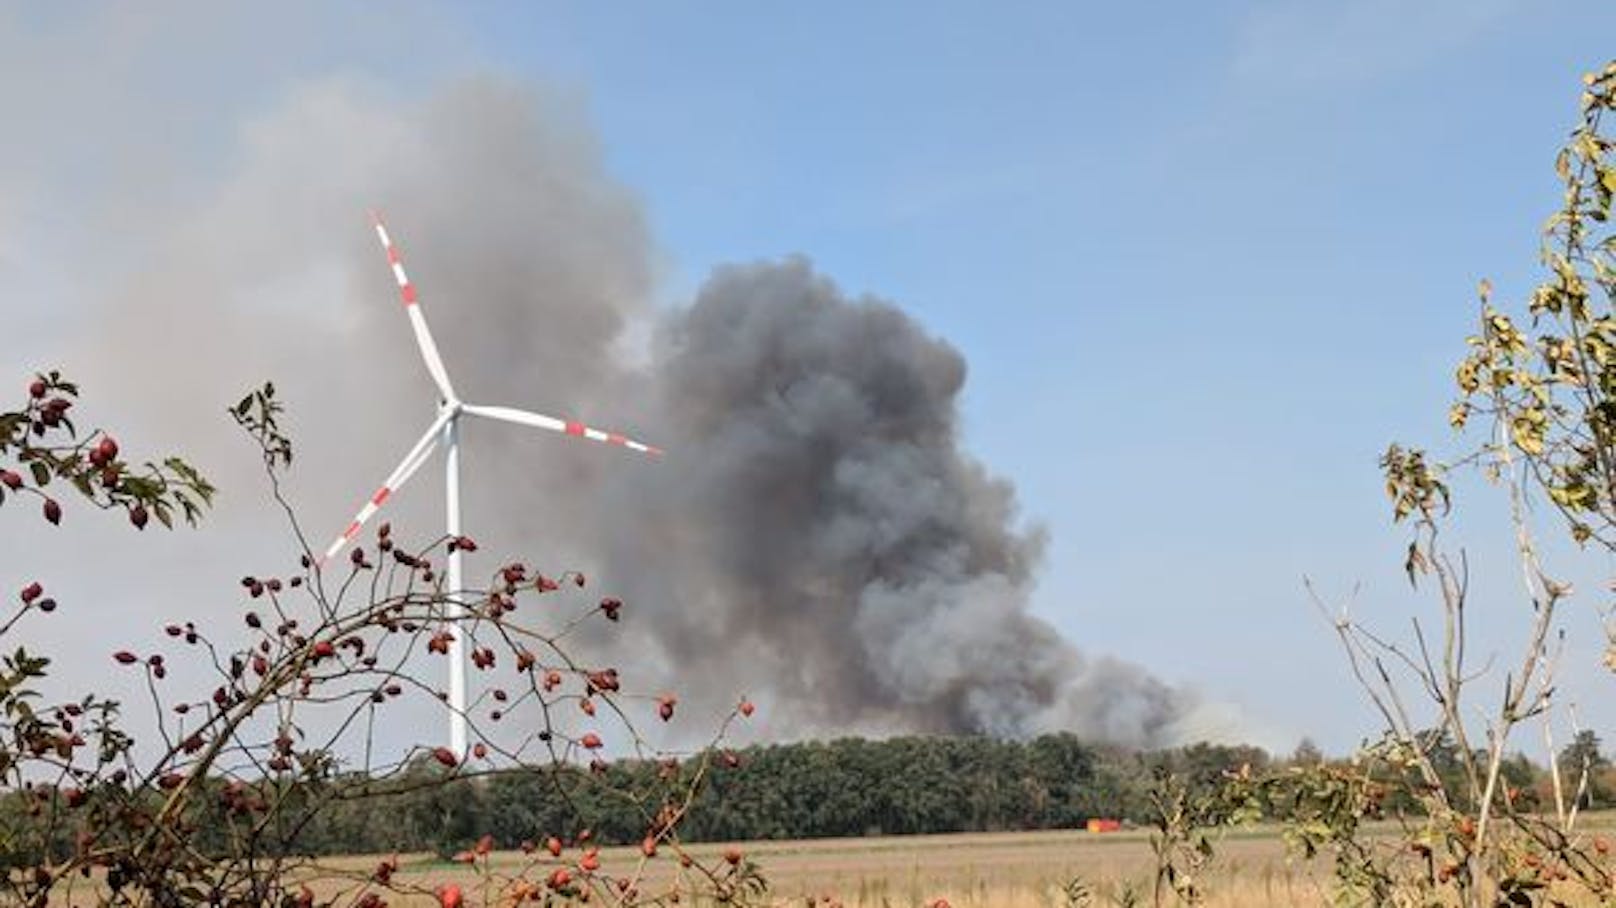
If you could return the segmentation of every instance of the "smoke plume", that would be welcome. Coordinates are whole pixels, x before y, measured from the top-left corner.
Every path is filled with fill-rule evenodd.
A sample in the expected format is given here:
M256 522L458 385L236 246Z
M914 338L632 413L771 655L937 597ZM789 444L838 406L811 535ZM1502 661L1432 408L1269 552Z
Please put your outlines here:
M848 298L801 259L720 269L689 306L664 314L646 392L657 404L653 424L672 452L665 469L640 474L599 541L635 540L607 573L633 586L635 597L655 606L652 635L676 664L765 665L768 691L801 722L821 729L868 725L935 731L1016 734L1063 729L1115 741L1158 744L1176 735L1189 706L1183 696L1139 670L1110 660L1091 662L1028 609L1042 542L1039 532L1018 530L1013 488L990 474L960 447L957 398L968 372L962 355L887 301Z

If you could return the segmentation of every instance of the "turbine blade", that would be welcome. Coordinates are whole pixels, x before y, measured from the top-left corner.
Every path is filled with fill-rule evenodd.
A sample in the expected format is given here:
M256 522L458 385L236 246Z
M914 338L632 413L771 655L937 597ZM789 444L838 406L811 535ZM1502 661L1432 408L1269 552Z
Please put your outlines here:
M364 504L348 527L337 537L320 558L321 564L335 556L356 537L363 526L381 507L393 493L403 486L432 453L449 415L447 412L439 416L406 455L373 495Z
M375 231L388 259L389 264L399 288L401 302L404 306L427 369L444 400L449 401L457 400L445 367L420 306L415 287L408 278L399 253L378 212L372 211L371 215Z
M464 413L535 427L606 444L619 446L635 452L660 457L664 452L658 448L620 434L594 428L578 422L507 407L493 406L464 405Z

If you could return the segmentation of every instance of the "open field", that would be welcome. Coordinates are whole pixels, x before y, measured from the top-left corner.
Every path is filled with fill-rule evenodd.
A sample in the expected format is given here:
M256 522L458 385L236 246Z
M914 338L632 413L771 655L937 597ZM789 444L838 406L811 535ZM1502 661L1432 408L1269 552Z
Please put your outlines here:
M922 908L942 898L954 908L1073 908L1065 888L1074 879L1081 880L1092 898L1077 904L1101 908L1124 904L1150 905L1153 861L1148 834L1142 831L1093 834L1081 831L1050 831L693 844L688 850L706 865L720 867L725 850L734 846L759 865L770 886L766 901L779 905L855 908ZM1229 833L1218 844L1218 860L1204 879L1209 908L1296 908L1331 905L1329 857L1310 862L1289 858L1277 827L1261 827ZM402 855L394 883L417 894L388 894L389 905L419 908L437 905L430 893L445 883L459 883L473 904L501 904L500 883L520 874L542 881L554 866L571 865L579 858L575 849L556 862L541 852L537 859L517 852L496 852L489 857L486 878L478 869L424 855ZM680 867L669 851L644 864L636 847L601 848L599 873L612 877L637 876L642 893L654 894ZM322 860L316 891L323 896L351 895L376 866L379 856L353 856ZM62 892L52 905L94 905L91 887L81 887L71 895ZM1616 813L1587 815L1579 826L1587 831L1616 828Z
M1130 884L1147 902L1153 863L1147 836L1141 831L1097 835L1078 831L1050 832L940 835L743 843L739 847L763 868L773 901L802 904L810 897L829 898L851 908L892 908L923 905L944 897L956 908L1066 908L1065 885L1080 877L1095 894L1094 905L1105 905ZM1220 849L1220 866L1209 878L1213 906L1296 906L1328 904L1321 882L1328 874L1327 866L1289 862L1276 831L1259 830L1226 837ZM419 858L405 861L397 880L429 889L454 880L473 893L477 877L466 867ZM602 872L619 875L632 873L640 858L636 848L603 849ZM525 858L517 853L497 853L490 862L495 875L517 872ZM660 858L649 866L647 891L675 867L675 861ZM705 844L690 847L699 858L717 862L727 845ZM346 859L356 870L372 866L369 859Z
M1068 908L1065 886L1076 877L1091 891L1095 908L1110 906L1131 887L1142 905L1149 905L1153 860L1147 834L1139 830L1095 835L1081 830L753 842L736 845L760 865L770 884L770 902L803 905L811 897L839 902L847 908L911 908L944 898L955 908ZM1289 858L1277 828L1265 827L1230 833L1220 843L1216 865L1206 878L1210 908L1284 908L1329 905L1330 865L1327 857L1309 863ZM476 876L466 867L420 857L407 859L395 879L428 890L448 881L458 882L470 895L479 893ZM602 873L632 875L641 855L635 848L602 849ZM526 859L519 853L495 853L490 862L495 876L519 871ZM660 857L647 866L645 892L678 866L674 860ZM727 844L702 844L689 847L702 860L717 863ZM1616 816L1601 814L1584 817L1584 829L1611 829ZM375 864L373 859L354 857L343 861L361 872ZM393 904L426 906L432 899L392 900Z
M1067 904L1064 887L1078 877L1099 896L1130 884L1143 896L1149 892L1153 861L1147 836L1140 831L1098 835L1077 831L947 835L751 844L751 852L763 867L777 897L796 901L811 895L826 895L861 908L922 905L942 896L955 906L1015 906L1061 908ZM1287 864L1283 845L1276 835L1266 833L1229 838L1223 845L1228 871L1214 888L1238 889L1239 899L1226 904L1310 904L1318 901L1319 889L1306 869Z

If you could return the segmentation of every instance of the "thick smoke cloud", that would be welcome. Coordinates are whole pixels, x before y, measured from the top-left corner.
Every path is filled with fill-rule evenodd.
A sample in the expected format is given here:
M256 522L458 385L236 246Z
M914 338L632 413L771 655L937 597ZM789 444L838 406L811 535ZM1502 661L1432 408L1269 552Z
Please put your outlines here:
M673 452L664 471L641 475L601 541L652 538L617 558L608 575L633 585L637 597L655 605L653 634L675 664L702 665L724 652L727 665L767 664L768 691L797 721L818 729L858 726L1013 734L1065 729L1126 743L1161 743L1178 735L1192 707L1183 696L1135 668L1109 661L1091 663L1028 609L1042 536L1018 528L1013 488L988 473L960 447L958 398L968 372L962 355L887 301L847 298L802 260L720 269L690 305L664 314L646 392L657 404L653 425Z
M699 706L720 709L743 690L765 703L769 735L918 730L1018 734L1060 729L1126 743L1161 743L1204 732L1194 701L1131 665L1085 656L1029 611L1042 539L1019 523L1013 491L961 448L957 401L967 373L962 355L887 302L847 298L802 260L721 269L690 303L654 309L654 245L637 199L613 178L576 102L491 79L462 80L407 102L360 80L308 78L249 117L201 131L221 157L195 169L147 148L151 169L99 175L93 202L80 198L77 220L0 222L0 251L69 318L39 318L48 356L85 381L99 413L118 413L127 448L180 448L220 482L226 497L202 535L152 538L131 551L123 534L76 523L70 535L22 539L31 527L7 520L0 533L94 621L40 628L39 644L104 652L144 638L175 615L230 616L235 577L294 560L249 451L221 411L246 386L270 378L283 387L300 453L288 488L314 546L336 530L430 420L433 396L362 214L372 204L389 214L459 390L470 401L515 405L621 428L669 448L666 461L645 465L613 451L493 425L466 426L466 526L490 551L537 555L545 568L583 567L631 605L614 657ZM428 469L388 505L395 524L428 535L441 526L441 480ZM7 360L33 367L42 350L10 348ZM73 281L51 278L82 261L98 263ZM42 182L25 210L43 210L45 188ZM405 723L383 735L415 740Z

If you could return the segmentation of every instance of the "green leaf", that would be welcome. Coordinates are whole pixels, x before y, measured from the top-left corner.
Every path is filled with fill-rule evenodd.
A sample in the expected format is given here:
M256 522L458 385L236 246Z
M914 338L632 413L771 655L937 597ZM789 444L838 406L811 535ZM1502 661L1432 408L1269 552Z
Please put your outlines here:
M40 461L35 461L30 464L30 469L36 486L43 487L49 484L51 473L47 465Z

